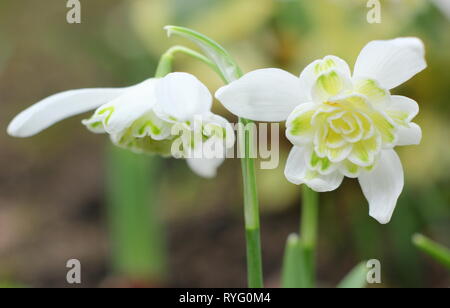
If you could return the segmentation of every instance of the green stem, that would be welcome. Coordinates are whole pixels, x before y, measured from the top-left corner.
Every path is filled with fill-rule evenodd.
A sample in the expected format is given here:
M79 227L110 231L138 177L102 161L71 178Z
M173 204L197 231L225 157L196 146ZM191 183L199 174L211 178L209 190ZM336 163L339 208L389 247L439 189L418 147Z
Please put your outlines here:
M261 252L260 229L259 212L259 204L257 190L255 168L255 161L251 156L252 150L253 130L243 129L240 132L240 140L244 142L244 156L241 160L244 191L244 212L246 233L247 251L247 264L248 286L251 288L263 288L263 283L262 261ZM245 126L253 122L245 119L240 119L240 123Z
M306 286L310 288L314 287L316 282L315 263L317 241L318 225L318 194L303 184L303 201L300 230L301 240L300 242L303 248L306 276Z
M165 52L161 57L156 72L155 77L163 77L168 74L172 71L172 64L176 53L181 53L187 55L196 59L206 64L220 76L222 80L226 82L226 79L218 68L216 64L201 54L193 50L186 47L177 45L172 47Z

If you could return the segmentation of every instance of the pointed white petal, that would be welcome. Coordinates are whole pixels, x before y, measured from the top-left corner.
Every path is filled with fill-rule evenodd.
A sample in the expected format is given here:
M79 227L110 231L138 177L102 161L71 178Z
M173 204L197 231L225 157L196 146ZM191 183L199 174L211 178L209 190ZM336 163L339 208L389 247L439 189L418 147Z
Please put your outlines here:
M417 38L398 38L393 40L381 41L373 41L366 45L361 52L355 64L354 79L366 78L376 80L383 88L390 89L394 88L408 80L421 71L425 69L427 65L425 59L425 50L423 42Z
M337 171L327 175L322 175L315 171L309 170L306 158L309 151L306 147L294 147L291 151L288 158L285 170L285 177L292 183L298 185L305 184L312 189L318 192L322 192L333 191L339 187L343 180L343 175Z
M295 76L285 71L278 69L271 68L252 71L241 78L224 87L220 88L216 93L216 98L232 113L240 117L257 121L270 121L277 122L286 120L295 107L306 101L305 97L300 90L299 79Z
M160 81L156 89L156 96L157 102L155 106L155 111L157 115L169 121L176 121L183 122L191 120L196 115L201 115L207 113L211 110L212 102L212 96L207 87L194 76L187 73L170 73Z
M401 162L398 156L394 150L384 150L381 154L380 158L376 165L372 171L363 171L358 178L364 195L368 201L370 210L369 214L383 225L389 222L391 218L397 202L397 200L401 193L404 185L404 176Z
M33 105L16 116L8 126L8 134L15 137L30 137L58 122L69 117L90 111L115 98L122 94L128 88L119 88L113 89L109 88L83 89L67 91L50 96Z
M422 137L422 131L420 127L416 124L415 123L411 123L410 122L409 127L399 127L399 129L397 133L398 135L398 140L396 145L399 146L416 145L420 144Z

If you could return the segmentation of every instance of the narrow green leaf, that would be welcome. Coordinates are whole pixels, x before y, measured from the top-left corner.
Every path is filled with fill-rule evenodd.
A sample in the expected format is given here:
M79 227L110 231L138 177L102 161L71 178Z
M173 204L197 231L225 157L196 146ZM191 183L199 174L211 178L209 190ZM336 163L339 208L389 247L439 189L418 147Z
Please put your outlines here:
M221 77L228 83L229 83L239 78L242 74L241 70L233 59L227 51L220 45L218 43L202 34L190 29L184 27L172 26L167 26L163 29L165 29L170 37L173 34L186 38L190 40L199 46L205 53L218 67L222 76Z
M366 265L367 262L361 262L339 283L338 288L365 288L367 284L367 279L368 269Z
M283 264L282 281L282 288L305 288L307 279L306 275L304 258L303 251L303 246L297 234L292 234L288 237L286 246Z
M110 221L110 230L112 245L114 271L131 279L145 280L154 283L163 283L166 273L166 250L163 226L161 221L160 204L158 200L159 179L161 167L161 161L156 157L149 157L145 155L139 155L109 144L107 166L107 202Z
M421 234L417 234L413 236L413 241L414 245L437 261L443 265L450 271L450 250L447 248L433 241Z

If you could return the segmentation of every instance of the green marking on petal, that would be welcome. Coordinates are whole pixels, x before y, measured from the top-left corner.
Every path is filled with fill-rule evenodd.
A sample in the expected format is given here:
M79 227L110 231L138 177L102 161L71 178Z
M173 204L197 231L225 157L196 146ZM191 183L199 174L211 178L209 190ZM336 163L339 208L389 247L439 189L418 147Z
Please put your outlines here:
M350 152L352 146L350 145L346 145L338 148L328 148L327 151L327 155L328 159L332 162L339 162L346 158Z
M355 155L358 159L364 163L369 163L370 156L369 155L369 150L365 147L363 143L362 142L355 145L353 150Z
M370 172L371 171L374 169L375 165L376 164L373 164L364 168L365 170Z
M316 168L324 172L328 170L331 166L332 163L331 162L328 158L324 157L325 158L321 158L313 151L312 156L311 154L311 159L310 163L312 167L316 169Z
M98 115L103 115L108 112L108 114L105 119L104 121L105 125L108 125L108 123L112 115L115 110L114 106L112 106L99 110Z
M342 164L343 171L342 169L343 174L349 177L354 178L358 176L360 171L360 167L357 165L348 160L345 160Z
M133 136L133 130L130 128L125 131L125 132L115 143L116 145L121 147L132 151L137 153L154 154L158 154L164 156L169 156L171 152L171 147L174 139L156 140L153 139L149 136L137 137Z
M334 60L330 58L327 59L323 60L316 64L314 68L315 73L318 75L331 69L337 66Z
M346 167L349 173L354 174L356 174L358 172L359 168L357 165L350 162L347 162L346 165Z
M368 79L364 79L366 80L360 80L355 83L355 92L365 95L371 101L375 102L379 102L384 100L388 98L389 94L390 93L386 90L380 87L376 81Z
M314 116L315 110L310 110L312 111L307 111L301 114L292 121L291 120L290 127L290 133L293 135L297 136L310 132L312 128L311 121L313 114Z
M384 143L391 144L394 142L396 137L395 132L395 125L388 120L384 115L378 112L374 112L371 114L371 118L374 124L381 136Z
M332 147L341 146L343 146L342 145L344 141L341 135L336 133L334 130L328 130L328 134L326 140L327 145Z
M330 72L322 75L318 77L317 82L317 86L319 90L324 92L331 96L334 96L338 94L342 91L344 87L344 83L342 79L339 74L335 71Z
M407 112L394 110L390 110L386 112L393 121L399 125L403 126L408 127L408 121L409 115Z
M374 128L371 120L368 116L360 112L355 112L354 114L358 119L359 120L361 125L361 129L363 130L363 139L367 139L373 136L374 132Z
M367 166L373 163L376 154L380 151L381 146L380 139L375 136L372 138L358 142L353 145L353 149L350 158L353 158L352 163L360 162L362 166Z

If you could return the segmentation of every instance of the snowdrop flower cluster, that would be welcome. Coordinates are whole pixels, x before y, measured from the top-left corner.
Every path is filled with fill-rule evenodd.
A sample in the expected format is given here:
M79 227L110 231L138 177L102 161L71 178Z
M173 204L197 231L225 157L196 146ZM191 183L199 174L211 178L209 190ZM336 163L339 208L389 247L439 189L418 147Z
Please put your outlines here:
M421 130L419 126L411 122L419 110L417 103L411 99L403 96L392 95L390 91L426 68L423 43L417 38L399 38L392 40L371 42L363 48L356 62L353 73L345 61L333 55L313 62L305 68L299 77L278 69L265 69L253 71L219 90L215 95L229 111L241 117L258 121L287 121L287 137L294 146L289 156L285 171L286 179L295 184L305 184L315 191L321 192L334 190L340 186L344 177L357 178L369 203L370 215L382 223L389 223L404 183L403 169L399 158L394 150L396 146L420 144Z
M212 102L212 96L207 88L195 76L185 73L172 73L163 78L151 78L139 84L126 88L82 89L63 92L49 97L35 104L18 115L10 124L7 132L14 137L29 137L68 117L96 109L92 117L81 122L93 133L107 133L114 144L138 153L159 154L163 156L171 156L175 144L179 144L176 156L186 158L189 166L198 174L204 177L214 177L217 169L224 160L226 149L234 145L234 135L233 128L227 120L211 112ZM205 157L202 152L205 145L211 148L215 148L217 156ZM196 142L195 134L201 135L200 142Z

